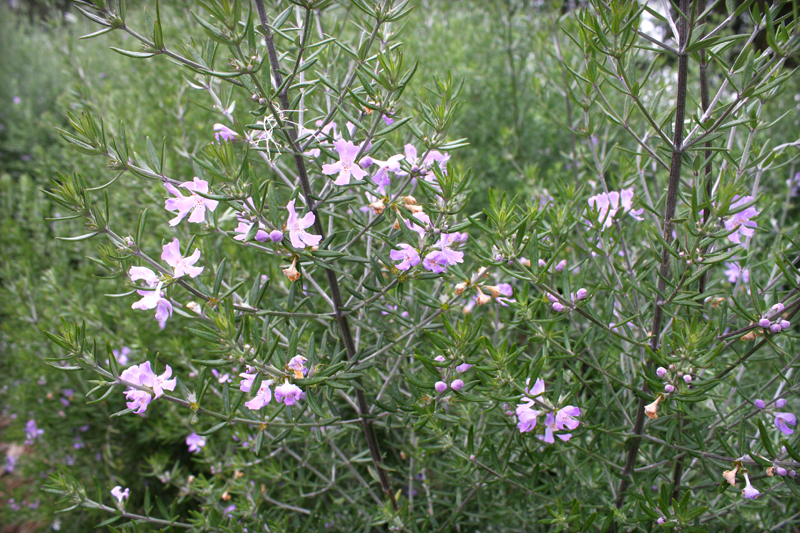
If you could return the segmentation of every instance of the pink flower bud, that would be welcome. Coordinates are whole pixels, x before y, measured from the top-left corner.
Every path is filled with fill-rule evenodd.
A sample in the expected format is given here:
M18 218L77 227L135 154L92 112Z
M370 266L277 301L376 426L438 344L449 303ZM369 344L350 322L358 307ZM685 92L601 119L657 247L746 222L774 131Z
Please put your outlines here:
M538 265L541 269L542 268L546 265L546 261L542 259L539 259L538 261Z
M586 298L587 296L587 292L585 288L580 288L577 292L576 296L577 300L582 300Z
M787 401L787 400L781 398L777 400L776 399L775 406L777 408L782 408L786 405Z
M668 383L665 387L665 391L668 393L670 393L674 392L675 388L673 385L669 384Z
M372 165L373 163L373 159L369 156L365 156L359 161L359 165L363 168L365 169Z
M441 381L437 381L439 382L436 382L434 387L437 392L441 393L447 390L447 384Z
M279 230L272 230L274 231L270 232L269 237L271 241L277 243L282 241L283 237L283 232Z
M463 373L469 370L472 366L473 365L465 363L460 365L456 366L456 371L460 373Z
M788 329L791 325L791 323L787 320L780 320L779 324L780 324L782 330L784 330Z
M564 307L561 303L557 302L556 302L552 304L552 308L555 312L559 313L563 311Z
M555 269L559 272L563 271L566 266L567 266L567 262L566 260L562 260L556 265Z
M759 325L760 327L765 329L770 327L771 324L768 318L763 318L759 320Z
M765 408L765 403L764 401L760 399L756 399L754 402L754 406L758 409L760 410Z
M778 314L782 313L784 309L784 305L781 303L776 303L776 304L772 306L771 310L772 310L774 314Z
M450 385L450 386L453 390L458 391L462 389L464 385L464 383L461 379L457 379L453 381L452 381Z
M663 378L667 373L667 371L666 369L662 367L658 367L656 371L657 374L659 378Z
M788 472L785 468L779 466L777 467L776 468L776 473L780 476L785 477L783 476L787 476Z
M665 519L663 517L659 517L657 520L657 523L660 525L665 523Z
M772 325L769 328L772 333L778 333L781 331L781 327L780 324L776 323Z
M692 381L692 377L688 374L683 376L683 380L688 384Z
M433 359L438 362L445 362L445 358L441 355L438 356Z

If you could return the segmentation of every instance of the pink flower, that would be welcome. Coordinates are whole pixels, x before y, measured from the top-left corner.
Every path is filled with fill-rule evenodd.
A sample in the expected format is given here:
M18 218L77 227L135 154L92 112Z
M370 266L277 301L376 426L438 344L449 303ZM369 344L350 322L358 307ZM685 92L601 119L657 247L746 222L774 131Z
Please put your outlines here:
M452 265L463 262L464 253L450 249L450 244L454 241L449 234L442 233L438 246L446 258L447 264Z
M296 385L287 382L275 388L275 395L276 401L281 402L288 406L293 405L304 397L303 391Z
M778 429L786 435L790 435L795 431L787 426L793 426L797 424L797 420L794 414L783 412L775 412L775 424Z
M123 346L121 350L113 349L112 352L118 364L123 365L127 365L129 361L129 354L131 353L131 349L127 346Z
M402 153L391 157L387 161L372 160L373 163L378 165L378 172L371 178L377 186L376 192L381 195L385 195L386 193L385 187L390 185L389 172L397 173L400 169L400 161L405 157Z
M368 174L360 166L356 164L355 159L360 150L360 146L354 145L353 141L346 141L341 139L334 142L334 147L337 151L339 156L339 162L332 164L326 164L322 166L322 173L326 175L338 174L337 178L333 181L335 185L349 185L351 175L356 180L362 180Z
M170 211L177 211L178 215L169 222L170 226L176 226L190 212L189 222L196 223L201 223L205 221L205 214L206 208L213 212L219 203L218 201L205 198L195 192L200 192L206 194L209 192L208 182L204 180L194 177L193 182L186 182L180 185L180 187L190 191L191 195L187 197L182 194L179 190L169 183L164 183L167 190L177 198L166 199L165 208Z
M741 236L750 237L754 235L754 228L758 227L756 222L751 221L750 218L760 215L759 212L753 205L730 216L725 222L725 227L726 231L733 232L728 235L729 240L737 244L741 244ZM730 211L734 211L755 200L752 196L747 196L740 198L738 195L733 197L733 202L730 207Z
M517 427L521 433L532 431L536 427L537 418L541 411L534 410L533 407L535 404L534 400L530 398L523 398L521 403L516 406L516 415L518 419Z
M164 394L164 389L174 391L176 384L176 378L169 379L172 374L172 370L170 366L166 364L165 372L159 376L155 375L151 368L150 362L148 361L139 366L139 381L141 385L149 387L153 389L156 399Z
M456 366L456 371L459 373L463 373L468 371L472 366L473 365L465 363L460 365Z
M408 228L415 232L419 235L421 239L425 237L426 230L431 228L431 224L430 219L428 215L421 211L419 212L411 214L409 219L406 220L406 224ZM424 226L424 227L417 224L414 222L421 222Z
M434 386L435 390L440 393L446 391L448 387L446 383L442 381L437 381Z
M155 318L160 322L166 321L172 314L173 309L169 300L165 299L161 290L162 284L160 282L154 290L137 290L138 294L144 297L130 306L134 309L141 309L143 310L156 309Z
M615 192L609 193L603 193L589 198L588 203L590 208L597 211L598 217L598 221L601 225L601 232L608 228L613 224L613 219L619 207L619 193Z
M574 430L578 426L580 422L574 418L580 415L580 409L574 406L566 406L556 411L555 422L557 429L563 430L565 427L570 430Z
M252 385L254 380L257 375L256 373L240 373L239 375L242 379L240 386L240 390L244 392L250 392Z
M727 269L724 273L727 278L729 283L736 283L739 278L741 277L742 282L746 284L749 283L750 274L749 269L742 269L738 263L726 262L725 265Z
M315 219L314 212L310 212L301 218L298 217L295 208L295 200L293 199L286 206L289 213L286 227L288 228L292 246L296 248L304 248L307 246L317 246L321 240L321 236L310 234L304 230L313 226Z
M390 258L395 261L402 261L395 266L400 270L405 271L419 264L420 260L419 253L411 246L408 244L402 243L397 245L401 250L391 250L390 254Z
M639 221L644 220L642 216L644 209L634 210L632 208L632 203L634 195L634 190L632 187L627 189L622 189L620 192L620 198L621 204L624 210L627 211L630 216Z
M213 124L213 130L215 133L215 139L219 142L221 137L223 141L231 141L239 135L235 131L220 123Z
M126 403L127 407L137 414L141 414L145 412L152 398L148 392L136 389L131 389L125 392L125 394L128 401Z
M436 273L440 273L444 271L448 264L448 256L444 253L440 251L434 251L425 256L423 263L423 267L427 270Z
M132 282L135 282L139 280L144 280L148 287L153 287L157 285L159 281L158 275L148 268L144 267L132 266L129 270L129 275Z
M33 444L34 440L41 437L45 431L42 429L37 427L35 420L31 419L26 424L26 439L25 443L28 445Z
M237 227L233 231L238 234L233 239L239 241L244 241L255 223L243 218L238 218L239 222ZM256 232L254 239L259 242L265 242L270 239L270 235L265 230L265 225L259 222L258 225L259 228Z
M116 498L121 505L123 499L127 500L129 497L129 493L130 491L128 487L123 490L121 486L116 486L110 491L112 496Z
M216 369L212 369L211 371L212 373L217 379L220 384L228 382L229 383L232 381L229 374L228 373L222 374Z
M299 379L306 375L308 371L306 364L307 358L300 355L296 355L287 363L287 367L294 372L296 378Z
M245 402L245 406L252 410L256 410L260 409L269 403L272 398L272 392L270 388L273 380L263 380L254 398L247 402ZM277 397L277 388L276 390L276 399ZM248 386L249 391L250 386Z
M199 260L201 253L199 249L195 249L194 253L190 256L184 258L181 254L179 241L176 237L173 241L163 246L162 251L161 259L168 263L174 269L173 278L179 278L186 274L193 278L201 274L205 267L196 267L192 266Z
M206 446L206 439L203 437L195 433L191 433L186 439L186 443L188 447L188 452L195 453L201 451L202 447Z

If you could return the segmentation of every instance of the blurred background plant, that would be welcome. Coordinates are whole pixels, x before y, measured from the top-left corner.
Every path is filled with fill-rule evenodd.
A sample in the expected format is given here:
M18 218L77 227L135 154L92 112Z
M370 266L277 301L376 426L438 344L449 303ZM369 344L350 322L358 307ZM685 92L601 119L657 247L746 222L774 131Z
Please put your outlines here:
M401 520L394 517L356 425L326 438L323 430L287 436L280 426L256 444L253 435L235 425L207 437L209 446L196 455L187 450L186 435L198 429L184 408L159 406L156 417L109 416L125 408L120 391L91 406L85 372L60 372L42 362L66 353L45 336L66 322L83 325L104 354L106 343L133 364L151 360L180 362L181 379L211 380L209 372L191 360L215 360L213 343L189 332L190 320L162 331L154 320L130 309L130 298L106 297L124 291L122 281L92 240L64 243L54 239L84 234L77 222L55 224L45 218L64 216L64 207L41 193L57 176L80 174L88 186L97 187L115 176L104 159L82 154L65 143L55 128L72 132L65 111L101 116L108 136L125 134L141 155L168 139L162 166L182 182L199 173L192 161L205 154L212 124L223 120L212 94L189 87L186 73L162 57L136 61L108 49L139 50L133 38L117 31L92 40L77 39L99 29L65 4L13 2L0 8L0 192L4 208L0 214L0 331L3 443L7 455L0 523L85 532L110 517L123 523L112 507L93 512L115 484L131 489L126 511L142 515L143 528L163 527L154 516L196 520L197 528L242 531L255 511L272 530L346 528L525 530L545 529L606 531L614 522L629 530L649 531L664 516L686 530L732 530L746 522L759 529L787 530L798 522L797 485L789 477L774 495L743 506L737 490L725 491L720 456L740 458L753 449L773 460L781 441L761 443L751 401L765 393L797 403L793 333L769 343L772 351L731 368L707 395L673 403L650 438L665 446L646 453L626 502L623 467L636 438L634 419L659 394L640 390L642 376L657 390L656 365L692 364L695 380L701 364L718 373L748 353L758 339L726 346L721 363L704 358L716 335L745 326L766 303L745 294L766 293L770 305L796 286L777 266L775 250L785 254L782 269L797 255L795 146L784 148L774 165L764 159L771 148L800 138L797 77L787 77L745 110L738 135L730 135L731 169L747 152L757 164L719 179L725 203L735 194L756 193L760 215L757 243L729 257L751 273L728 284L721 262L709 276L707 290L673 296L674 316L667 343L675 353L647 349L653 289L663 244L658 238L668 178L627 129L642 137L649 125L631 98L608 81L585 82L602 57L599 34L609 34L595 7L587 12L604 27L594 27L576 6L522 1L415 1L415 9L395 28L408 65L420 64L401 102L410 111L432 97L433 76L463 84L448 140L467 138L470 144L453 153L454 175L477 175L467 212L490 227L472 226L471 268L492 263L514 287L517 305L463 315L461 301L444 316L464 320L458 332L436 321L432 349L409 347L403 364L410 393L394 390L379 408L390 415L380 425L379 439L396 482ZM547 380L548 396L581 405L581 437L549 447L516 432L512 415L527 378L541 373ZM114 220L132 232L144 207L152 219L140 247L155 250L169 237L163 187L126 176L107 189ZM478 334L485 336L475 388L453 406L410 402L433 391L432 351L464 356ZM647 222L620 231L621 239L583 233L586 198L605 192L633 186ZM638 77L654 62L642 96L665 132L674 118L677 58L636 48L627 67ZM256 272L280 280L282 267L222 238L212 246L216 259L236 255L227 268L252 284ZM160 7L166 43L206 38L190 12L204 13L194 2L164 2ZM559 316L544 295L551 288L566 300L584 284L600 296L588 316ZM686 162L680 224L692 224L703 195L690 185L702 175L703 161ZM150 2L129 2L128 20L133 28L145 28L156 7ZM329 393L321 410L352 420L358 411ZM671 28L655 9L631 18L667 36ZM745 21L734 31L726 27L721 38L756 31L752 22L748 9L729 19ZM748 407L748 415L725 424L720 438L707 421ZM733 61L746 45L733 39L731 49L718 42L721 60ZM691 70L692 98L688 118L699 108L699 73ZM400 293L392 320L404 325L403 308L419 319ZM728 12L720 5L709 15L710 27L727 20ZM54 513L67 506L59 495L85 506L62 516ZM530 269L500 264L519 256L533 261ZM653 153L669 162L668 142L654 143ZM618 2L616 11L630 17L638 4ZM369 388L389 374L391 366L370 377ZM29 419L45 432L31 440ZM359 31L349 25L339 31L351 40ZM290 3L273 2L272 19ZM629 121L615 120L614 110L630 113ZM717 69L712 86L718 88L725 76ZM416 424L416 431L400 432L401 424ZM352 380L337 383L352 394ZM220 82L215 95L230 95ZM686 279L697 271L675 270ZM680 493L681 479L693 487Z

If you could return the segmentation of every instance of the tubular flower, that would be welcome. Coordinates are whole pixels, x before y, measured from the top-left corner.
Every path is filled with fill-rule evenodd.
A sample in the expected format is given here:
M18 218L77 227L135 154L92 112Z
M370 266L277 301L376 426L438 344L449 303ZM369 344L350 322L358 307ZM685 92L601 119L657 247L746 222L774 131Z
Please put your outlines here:
M289 278L289 280L293 282L298 280L301 276L298 270L296 269L297 257L295 256L292 261L292 264L287 268L282 270L285 275Z
M208 194L209 192L208 182L204 180L194 177L193 181L184 183L178 186L191 192L191 196L185 196L174 186L165 182L165 186L169 192L176 197L165 200L165 209L173 212L177 211L178 215L173 219L169 221L169 226L175 226L181 222L191 211L189 222L194 223L201 223L205 221L205 213L207 209L213 212L216 208L219 202L200 196L197 192Z
M751 485L748 474L744 474L746 485L742 492L744 498L753 500L757 498L761 493Z
M318 246L322 238L321 236L309 234L305 230L313 225L315 221L315 215L311 211L301 218L297 216L295 208L295 200L293 199L286 205L289 215L286 226L289 231L292 246L296 248L304 248L307 246Z

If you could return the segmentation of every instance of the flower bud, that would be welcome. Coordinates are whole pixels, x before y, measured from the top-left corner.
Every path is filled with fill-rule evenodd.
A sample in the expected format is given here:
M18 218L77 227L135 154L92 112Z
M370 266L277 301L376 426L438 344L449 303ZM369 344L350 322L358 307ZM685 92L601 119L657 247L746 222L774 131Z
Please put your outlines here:
M458 284L455 286L455 291L456 295L460 295L463 293L467 286L467 282L463 282Z
M531 266L531 262L529 259L525 258L519 258L519 261L522 266L529 267Z
M186 308L198 314L200 314L201 313L201 309L200 305L196 302L192 301L186 304Z
M562 312L564 310L564 306L559 302L556 302L552 304L552 310L558 313Z
M556 265L555 270L559 272L563 271L566 266L567 266L567 262L566 260L562 260Z
M275 243L281 242L283 238L283 232L279 230L273 230L269 235L270 240Z
M453 381L452 381L450 385L450 386L453 390L458 391L462 389L464 385L464 383L461 379L457 379Z
M772 333L778 333L780 332L782 328L781 328L780 324L776 323L772 325L769 328Z
M657 523L660 525L665 523L665 518L661 517L660 516L657 520Z
M779 466L775 468L775 472L780 476L785 477L783 476L787 476L788 472L785 468Z
M675 388L673 385L669 384L666 384L664 388L667 393L671 393L674 392Z
M363 168L365 169L372 165L373 163L373 159L369 156L365 156L359 161L359 165Z
M439 382L436 382L434 387L437 392L441 393L447 390L447 384L442 381L437 381Z
M585 288L581 288L577 291L576 296L577 300L584 300L587 296L587 291Z
M771 323L768 318L761 318L759 321L759 326L762 328L766 329L770 327Z
M667 373L667 371L666 369L662 367L658 367L656 371L657 374L659 378L664 378Z
M782 313L784 309L784 305L781 303L775 303L777 304L773 305L771 309L775 315Z
M754 406L758 409L760 410L765 408L765 403L764 401L760 399L756 399L754 402Z
M683 376L683 380L688 384L692 381L692 377L688 374Z
M788 329L791 325L791 323L787 320L784 319L779 321L779 323L782 330L784 330Z
M542 259L539 259L538 261L538 265L541 269L542 268L546 265L546 261Z
M788 401L782 398L781 398L777 400L776 400L775 404L774 404L776 408L783 408L786 404L787 402Z
M459 373L463 373L469 370L472 366L471 364L464 363L456 367L456 371Z

